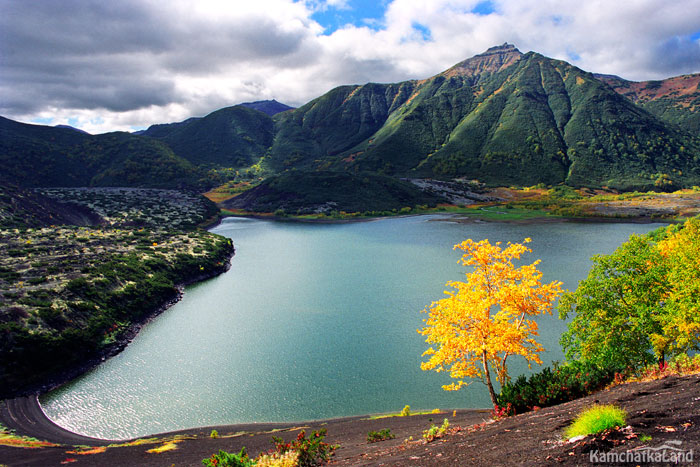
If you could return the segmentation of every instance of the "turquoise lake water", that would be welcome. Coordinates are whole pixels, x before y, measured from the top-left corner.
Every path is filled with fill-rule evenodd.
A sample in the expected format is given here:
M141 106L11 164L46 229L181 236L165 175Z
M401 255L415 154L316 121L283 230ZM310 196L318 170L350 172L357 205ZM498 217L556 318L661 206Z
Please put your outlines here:
M457 264L460 255L451 247L465 239L520 242L531 236L533 252L523 259L528 263L540 258L545 281L560 280L571 290L589 273L591 255L610 253L633 233L644 233L662 224L590 223L538 223L526 225L480 222L458 223L445 216L418 216L339 224L318 224L228 218L211 231L232 238L237 249L229 272L187 288L182 300L143 328L131 344L119 355L41 399L45 412L59 424L75 432L100 437L119 439L197 426L264 421L295 421L402 410L407 403L413 409L487 407L491 404L484 385L477 382L458 392L444 392L440 386L450 382L448 375L420 371L421 353L428 347L416 330L423 326L423 308L441 297L447 280L461 280L465 269ZM539 318L540 339L547 351L541 356L545 363L564 359L558 341L566 326L555 314ZM511 376L529 371L523 362L510 359Z

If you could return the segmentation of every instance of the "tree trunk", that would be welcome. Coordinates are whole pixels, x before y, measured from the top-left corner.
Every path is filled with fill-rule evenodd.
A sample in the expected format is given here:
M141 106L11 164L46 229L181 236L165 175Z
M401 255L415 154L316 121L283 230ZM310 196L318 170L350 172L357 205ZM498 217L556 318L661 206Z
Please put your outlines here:
M665 352L662 350L660 353L658 360L658 366L660 371L663 371L665 367Z
M498 407L497 398L496 394L495 394L491 380L490 373L488 368L488 364L487 355L486 351L482 351L482 360L486 382L487 388L488 386L489 393L494 409Z

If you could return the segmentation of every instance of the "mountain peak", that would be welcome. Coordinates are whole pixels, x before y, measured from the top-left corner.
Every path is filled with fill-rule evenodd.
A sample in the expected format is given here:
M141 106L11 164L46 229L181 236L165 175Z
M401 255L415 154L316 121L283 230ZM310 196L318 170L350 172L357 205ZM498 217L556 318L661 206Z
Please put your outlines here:
M288 110L293 109L293 107L280 103L273 99L274 100L265 100L252 102L248 102L240 104L240 105L260 111L267 114L268 116L272 116L278 113Z
M506 42L501 45L490 47L487 51L476 56L484 56L496 54L507 54L512 53L521 54L521 52L512 44Z
M485 52L463 61L442 73L441 75L448 78L459 76L478 78L485 73L490 74L503 70L518 61L523 55L514 45L507 42L501 45L492 47Z

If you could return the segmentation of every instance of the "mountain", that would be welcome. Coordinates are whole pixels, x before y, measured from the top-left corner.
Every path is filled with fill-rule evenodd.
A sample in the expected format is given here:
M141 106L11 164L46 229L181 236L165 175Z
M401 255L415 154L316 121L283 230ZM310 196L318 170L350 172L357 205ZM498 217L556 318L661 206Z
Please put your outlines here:
M372 171L396 176L449 178L468 177L492 184L517 184L522 185L566 183L576 186L606 186L624 189L640 189L697 184L700 178L697 162L700 158L700 144L697 138L639 107L590 74L562 61L550 59L534 52L523 54L510 44L504 44L460 63L430 79L392 84L371 83L360 86L341 86L299 108L274 116L277 130L268 163L276 172L292 167L310 170Z
M624 190L673 189L700 184L700 110L698 99L700 75L688 75L661 81L635 83L616 77L592 74L563 61L552 59L534 52L522 53L511 44L503 44L459 63L441 73L425 79L400 82L340 86L294 110L274 101L261 101L223 108L206 116L175 123L152 126L139 134L114 133L93 136L66 129L31 126L0 119L0 160L11 178L29 185L94 185L117 184L152 186L209 185L231 179L257 178L293 171L319 171L331 178L331 172L384 175L398 178L473 179L491 185L567 184L572 186L607 187Z
M183 122L165 125L150 126L142 135L154 138L163 142L179 156L194 164L212 168L242 168L256 163L266 152L273 142L273 119L267 114L244 105L238 105L221 109L201 118L189 119Z
M29 187L44 186L132 186L197 188L201 186L202 172L187 161L175 155L169 147L156 140L122 132L92 135L70 129L20 123L0 117L0 165L3 169L3 176L13 183Z
M89 133L83 130L69 125L59 124L60 125L55 125L56 128L60 128L69 129L79 132L87 134L89 134Z
M662 120L690 132L695 135L700 135L700 73L669 78L664 80L636 82L625 80L617 76L595 74L597 78L609 85L617 92L623 95L639 106L655 115Z
M294 109L293 107L280 103L273 99L274 100L267 100L244 103L240 104L240 105L254 109L264 113L268 115L268 116L272 116L285 111Z

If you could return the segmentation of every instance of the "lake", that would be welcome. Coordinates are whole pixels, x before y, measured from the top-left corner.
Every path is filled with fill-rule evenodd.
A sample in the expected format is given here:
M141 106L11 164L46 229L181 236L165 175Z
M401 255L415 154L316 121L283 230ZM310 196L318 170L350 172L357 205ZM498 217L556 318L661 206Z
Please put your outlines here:
M228 218L211 231L232 238L236 249L231 269L221 276L187 287L182 300L147 325L123 352L68 384L40 398L48 417L72 431L98 437L120 439L197 426L266 421L296 421L402 410L407 403L413 409L490 407L486 386L477 382L458 392L443 391L440 386L450 382L449 375L420 371L421 354L428 346L415 330L423 326L425 306L442 297L446 281L463 279L464 268L457 264L460 254L451 247L465 239L520 242L531 236L533 252L522 259L528 263L540 258L545 281L560 280L571 290L587 275L592 255L610 253L633 233L644 233L662 224L594 223L568 222L521 224L480 222L458 223L448 216L430 215L347 223L324 224ZM539 317L540 341L544 346L543 361L564 360L558 339L567 326L554 315ZM522 360L509 359L511 376L529 371Z

